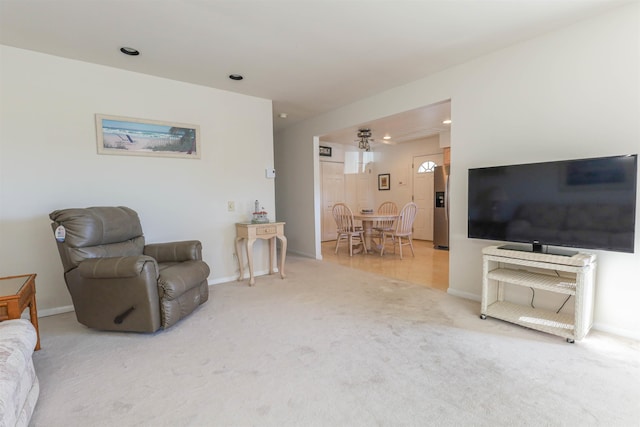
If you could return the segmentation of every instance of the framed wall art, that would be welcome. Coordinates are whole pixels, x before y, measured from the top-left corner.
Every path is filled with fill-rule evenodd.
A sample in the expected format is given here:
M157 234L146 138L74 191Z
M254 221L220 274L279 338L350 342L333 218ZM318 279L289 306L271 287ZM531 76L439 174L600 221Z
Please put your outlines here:
M97 144L98 154L150 156L199 159L201 155L199 126L190 124L166 122L161 121L96 114Z
M379 174L378 177L378 190L390 190L390 174Z
M319 155L322 156L331 157L332 155L332 148L327 146L319 146Z

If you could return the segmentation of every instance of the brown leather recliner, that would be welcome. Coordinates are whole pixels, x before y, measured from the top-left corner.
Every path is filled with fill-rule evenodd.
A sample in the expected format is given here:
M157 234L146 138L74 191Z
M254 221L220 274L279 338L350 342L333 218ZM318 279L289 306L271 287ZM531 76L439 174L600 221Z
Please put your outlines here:
M194 310L208 299L208 287L207 278L210 272L209 266L202 260L201 244L198 240L146 245L139 218L136 212L126 207L90 207L84 208L56 210L49 215L64 269L64 278L71 296L78 321L88 327L102 330L148 332L171 326Z

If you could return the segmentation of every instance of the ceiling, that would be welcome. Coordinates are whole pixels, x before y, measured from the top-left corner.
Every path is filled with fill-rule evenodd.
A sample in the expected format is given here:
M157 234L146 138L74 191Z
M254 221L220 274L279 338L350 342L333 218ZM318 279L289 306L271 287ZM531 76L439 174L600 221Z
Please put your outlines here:
M359 129L364 128L370 129L372 134L372 141L371 145L374 149L377 144L386 144L395 145L400 143L412 141L434 135L450 130L450 124L443 124L444 120L450 119L450 101L445 101L440 103L405 112L360 124L355 124L347 128L320 136L320 140L326 142L334 142L344 144L357 145L357 134Z
M488 53L630 2L624 0L269 0L0 0L0 43L6 45L235 92L273 100L274 128L276 132L298 122ZM370 123L376 139L385 133L396 133L397 141L441 127L442 105L437 105L437 112L417 111ZM359 123L352 128L326 136L338 142L353 142ZM140 56L126 56L118 50L124 46L139 49ZM243 81L231 81L228 76L234 73L244 75Z

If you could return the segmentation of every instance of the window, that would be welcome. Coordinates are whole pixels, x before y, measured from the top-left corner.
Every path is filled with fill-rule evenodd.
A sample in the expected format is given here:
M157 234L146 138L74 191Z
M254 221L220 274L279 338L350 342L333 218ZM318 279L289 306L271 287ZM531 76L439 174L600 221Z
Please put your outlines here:
M438 165L432 161L426 161L421 164L418 169L418 173L430 173L434 172L434 168Z

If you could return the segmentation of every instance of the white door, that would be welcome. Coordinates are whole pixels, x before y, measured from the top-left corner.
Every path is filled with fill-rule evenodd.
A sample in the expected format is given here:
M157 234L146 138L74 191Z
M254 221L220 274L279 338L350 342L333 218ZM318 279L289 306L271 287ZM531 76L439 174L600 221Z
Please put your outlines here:
M324 162L320 162L321 172L322 216L322 222L321 241L335 240L337 235L336 224L332 213L333 205L336 203L344 202L345 183L344 178L344 163Z
M359 167L359 172L357 176L357 201L356 208L358 212L364 209L376 209L373 200L373 191L371 169L371 165L367 164Z
M433 168L442 164L443 160L442 154L417 156L413 160L413 200L416 204L418 208L416 217L414 221L413 236L416 239L433 241L434 194L434 181Z

